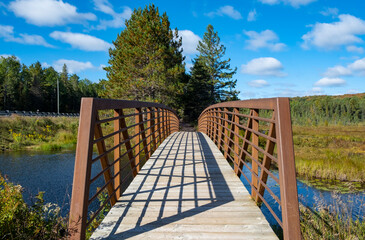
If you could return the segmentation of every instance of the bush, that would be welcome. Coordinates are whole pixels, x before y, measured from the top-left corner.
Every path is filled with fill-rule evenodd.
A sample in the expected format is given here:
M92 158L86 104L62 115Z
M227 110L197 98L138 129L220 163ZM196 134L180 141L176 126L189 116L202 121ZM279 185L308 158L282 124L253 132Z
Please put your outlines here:
M66 239L67 219L60 216L60 208L55 204L49 203L45 204L43 198L43 192L41 192L35 197L33 206L28 206L25 202L22 195L22 187L19 185L15 185L9 182L0 175L0 236L4 239Z

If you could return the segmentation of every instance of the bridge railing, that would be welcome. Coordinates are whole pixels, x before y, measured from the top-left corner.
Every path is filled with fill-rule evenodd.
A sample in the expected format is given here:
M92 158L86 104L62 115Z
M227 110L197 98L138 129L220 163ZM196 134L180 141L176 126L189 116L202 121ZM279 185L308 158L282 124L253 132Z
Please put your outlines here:
M157 147L171 133L179 130L179 121L175 112L171 109L161 104L134 101L114 100L90 98L83 98L81 104L78 136L71 203L70 209L69 230L72 239L85 239L85 233L87 228L93 221L108 202L113 206L129 182L128 179L135 177L143 163L148 160ZM90 205L106 190L108 194L107 198L93 214L89 216ZM90 192L90 186L98 180L102 175L106 183L95 192ZM101 162L101 171L95 173L92 169L93 164L97 164L97 162Z
M213 105L205 109L200 116L198 124L199 131L208 135L223 153L226 159L232 163L235 172L238 176L242 176L250 184L251 196L259 205L264 204L283 230L284 239L300 239L300 232L299 211L294 156L289 100L288 98L273 98L271 99L264 99L226 102ZM280 194L272 188L273 185L279 185L280 189ZM270 194L269 198L264 199L264 191ZM268 178L271 178L269 185ZM281 211L281 214L275 213ZM267 199L273 200L268 202Z

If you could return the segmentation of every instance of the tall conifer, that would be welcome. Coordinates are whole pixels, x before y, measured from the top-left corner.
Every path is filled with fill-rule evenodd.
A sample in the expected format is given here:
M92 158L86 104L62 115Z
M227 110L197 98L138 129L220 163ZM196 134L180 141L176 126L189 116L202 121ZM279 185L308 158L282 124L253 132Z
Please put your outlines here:
M198 60L204 64L206 68L209 75L208 81L210 86L210 93L213 103L226 101L233 100L237 100L238 91L234 90L237 80L233 80L232 77L236 72L238 68L231 69L229 62L230 62L230 59L226 60L221 59L224 57L226 49L224 45L220 43L220 39L217 32L215 32L213 26L209 24L205 33L204 32L203 40L198 43L197 50L199 51Z
M174 98L179 90L179 78L185 72L181 47L182 43L177 31L170 30L170 23L166 13L160 14L158 9L152 4L143 9L139 8L134 10L130 19L125 22L126 28L119 34L114 42L114 48L109 50L110 59L109 66L104 68L107 72L108 81L105 81L105 92L108 97L138 100L158 101L166 104L170 104L174 103Z

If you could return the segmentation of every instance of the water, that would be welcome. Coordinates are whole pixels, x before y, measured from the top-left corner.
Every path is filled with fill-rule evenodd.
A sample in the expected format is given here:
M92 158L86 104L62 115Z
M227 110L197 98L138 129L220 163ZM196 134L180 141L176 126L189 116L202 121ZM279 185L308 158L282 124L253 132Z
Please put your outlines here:
M44 191L44 201L58 204L61 208L61 213L64 217L69 212L74 169L75 153L73 152L50 153L28 152L11 152L0 154L0 171L2 175L7 177L9 181L13 182L15 184L19 184L24 188L23 195L25 200L28 204L32 204L34 200L33 198L37 195L39 191ZM100 177L89 193L94 194L97 186L102 186L104 178ZM101 170L100 164L93 164L92 172ZM98 204L94 200L92 207L93 208Z
M351 215L353 219L358 219L363 220L365 211L365 194L364 190L350 193L342 193L320 189L310 186L301 181L297 180L297 185L299 202L305 206L316 209L322 208L326 208L330 210L335 210L346 217ZM269 204L277 216L281 219L281 210L275 199L271 196L269 192L265 191L264 198ZM276 181L269 176L267 182L267 184L275 195L280 199L280 188ZM265 204L262 204L261 210L270 224L273 226L278 226L276 221ZM251 192L251 187L243 175L240 178L247 189ZM243 172L251 182L251 173L244 165ZM279 178L277 171L272 171L274 175Z
M3 176L7 175L10 181L23 186L24 190L23 194L27 203L32 204L31 196L32 198L40 191L45 191L44 198L46 202L57 203L61 208L64 216L68 213L72 189L75 154L73 152L51 153L18 152L14 153L6 153L0 154L0 171ZM353 217L362 219L365 211L365 192L338 194L334 195L332 191L326 191L309 186L302 182L297 181L299 199L302 204L311 207L320 204L327 206L336 203L349 208ZM281 217L279 208L269 193L264 193L265 200L268 201L277 215ZM267 183L276 195L280 197L279 188L274 180L269 177ZM267 209L263 204L262 211L272 225L275 225L275 220ZM95 194L97 186L101 186L105 183L101 176L92 187L89 194ZM92 172L100 171L100 164L93 164ZM241 179L248 189L251 187L241 175ZM245 174L250 177L248 170L244 167ZM95 201L93 207L98 203Z

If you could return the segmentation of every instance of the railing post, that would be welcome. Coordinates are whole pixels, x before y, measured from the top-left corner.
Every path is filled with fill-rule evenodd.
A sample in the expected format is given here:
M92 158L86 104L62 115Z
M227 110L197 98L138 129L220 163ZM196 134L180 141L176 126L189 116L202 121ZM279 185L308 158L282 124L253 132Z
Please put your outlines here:
M221 145L223 133L223 125L224 121L220 118L222 118L222 114L221 112L218 112L219 119L218 120L218 125L219 123L218 130L219 128L218 133L219 131L218 140L218 149L221 150ZM221 108L217 108L220 110L218 111L221 111Z
M136 123L135 130L135 134L139 134L135 137L135 164L137 175L140 169L140 153L139 155L140 149L140 141L141 137L140 130L141 129L140 125L143 120L141 122L141 110L140 108L136 108L135 111L135 125Z
M225 133L224 138L224 157L227 158L228 152L228 146L229 142L228 137L228 125L229 127L228 123L229 119L228 110L227 108L224 108L224 120L225 118L224 123L224 128L225 126L224 133Z
M252 177L252 188L256 188L255 189L257 190L258 186L258 164L254 161L252 161L252 172L253 170ZM256 119L252 119L252 128L253 130L258 132L259 130L259 121ZM259 139L258 135L254 132L252 134L252 143L257 146L259 146ZM254 147L252 145L252 157L258 161L259 161L258 154L258 150ZM254 117L258 117L259 115L259 110L257 109L253 109L252 112L253 113L252 116ZM256 199L256 192L254 189L252 189L251 194L252 198L255 199Z
M160 112L160 108L156 108L157 120L158 136L158 144L161 144L162 140L161 142L162 137L161 134L162 134L161 129Z
M93 149L92 143L94 136L94 128L96 115L96 111L94 108L94 99L84 98L81 103L78 137L76 151L74 172L72 194L70 209L69 226L70 239L73 240L85 239L88 206L89 188L89 183L91 172L91 161Z
M239 116L237 115L239 112L238 108L234 108L234 114L235 112L234 119L234 134L235 132L234 139L234 162L235 160L234 167L234 171L236 174L237 176L239 173L239 168L240 164L239 153L239 127L236 125L239 124Z
M121 134L119 133L114 135L114 146L119 146L114 151L114 160L115 162L118 158L120 160L116 162L114 166L114 175L115 177L114 182L114 186L117 190L115 194L116 194L116 198L119 199L121 195L119 185L120 187L121 181L121 168L120 161L121 163L120 154L121 148L120 144ZM119 131L121 128L121 121L120 119L116 119L115 121L114 119L114 132ZM121 114L120 110L116 109L114 111L114 117L119 117L121 116L120 112Z
M149 156L151 155L151 151L152 137L152 124L153 126L152 119L152 110L151 108L147 108L147 137L148 135L147 140L147 145L148 143L147 148Z
M292 133L289 100L288 98L277 98L277 109L275 118L277 119L276 131L278 142L278 152L279 170L280 190L282 210L282 218L284 239L292 240L301 239L299 216L299 208L296 179L295 169L294 154Z

